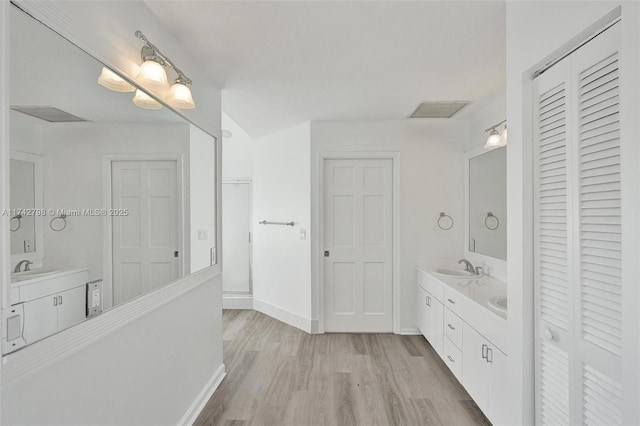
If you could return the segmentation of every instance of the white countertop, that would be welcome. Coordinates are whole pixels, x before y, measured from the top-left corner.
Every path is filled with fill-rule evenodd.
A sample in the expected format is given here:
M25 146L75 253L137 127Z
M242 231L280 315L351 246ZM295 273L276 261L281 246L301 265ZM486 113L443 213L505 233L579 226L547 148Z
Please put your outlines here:
M26 285L30 285L35 284L41 281L48 280L55 278L61 277L79 272L88 271L88 268L79 268L77 269L64 270L60 271L60 270L43 275L35 276L32 278L24 279L20 281L15 281L11 282L11 287L20 287ZM29 272L37 273L39 269L34 269ZM43 271L50 269L43 268Z
M435 268L431 266L418 265L417 268L428 274L442 283L458 292L469 299L483 307L488 311L506 320L508 315L490 307L488 303L489 299L496 297L507 297L507 284L487 275L484 275L478 278L451 278L438 275L432 272Z

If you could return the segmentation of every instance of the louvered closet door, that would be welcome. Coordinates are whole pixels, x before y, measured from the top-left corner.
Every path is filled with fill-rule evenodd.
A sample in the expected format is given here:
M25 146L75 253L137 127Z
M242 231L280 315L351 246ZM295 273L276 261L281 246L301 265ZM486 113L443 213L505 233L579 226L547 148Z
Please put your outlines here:
M621 302L621 208L618 71L619 24L616 24L536 79L537 115L535 182L535 273L537 321L536 368L537 424L564 424L613 425L622 423L621 364L622 313Z

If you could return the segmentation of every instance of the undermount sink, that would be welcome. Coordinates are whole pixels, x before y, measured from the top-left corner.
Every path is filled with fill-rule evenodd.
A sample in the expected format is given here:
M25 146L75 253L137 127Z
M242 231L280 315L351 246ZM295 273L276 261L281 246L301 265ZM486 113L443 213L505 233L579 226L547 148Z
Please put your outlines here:
M503 296L496 296L498 297L493 297L488 300L488 305L492 308L501 312L506 313L507 311L508 302L507 301L507 297Z
M12 274L12 282L16 282L28 280L33 279L52 274L59 272L59 270L47 269L35 269L35 270L20 272Z
M440 268L432 271L434 274L445 277L452 278L472 278L479 277L479 274L473 273L465 270L459 269L450 269Z

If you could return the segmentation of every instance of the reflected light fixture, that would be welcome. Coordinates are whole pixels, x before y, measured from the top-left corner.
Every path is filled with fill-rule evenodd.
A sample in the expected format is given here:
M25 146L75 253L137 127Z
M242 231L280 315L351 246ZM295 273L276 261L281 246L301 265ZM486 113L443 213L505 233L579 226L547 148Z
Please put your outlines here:
M135 87L130 84L114 72L107 68L108 67L103 67L100 75L98 79L98 83L102 86L114 91L121 92L133 92L136 90Z
M484 146L484 148L488 150L504 146L507 144L507 132L506 119L484 130L489 133L489 135ZM499 133L497 129L504 124L503 128Z
M154 110L161 109L163 105L143 91L137 88L135 95L133 99L134 104L142 108Z

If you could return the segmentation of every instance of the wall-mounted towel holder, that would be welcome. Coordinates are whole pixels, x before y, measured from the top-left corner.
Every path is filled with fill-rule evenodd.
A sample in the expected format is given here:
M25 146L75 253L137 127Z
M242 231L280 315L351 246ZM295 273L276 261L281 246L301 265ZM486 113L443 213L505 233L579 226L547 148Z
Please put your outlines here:
M452 217L448 215L443 212L441 212L437 221L437 225L440 229L445 230L450 230L454 225L454 221Z
M273 225L292 226L293 228L294 224L294 221L286 222L275 222L264 220L262 221L260 221L259 224L266 225Z

